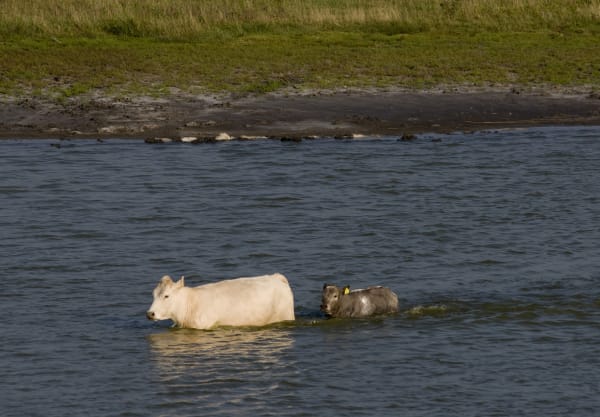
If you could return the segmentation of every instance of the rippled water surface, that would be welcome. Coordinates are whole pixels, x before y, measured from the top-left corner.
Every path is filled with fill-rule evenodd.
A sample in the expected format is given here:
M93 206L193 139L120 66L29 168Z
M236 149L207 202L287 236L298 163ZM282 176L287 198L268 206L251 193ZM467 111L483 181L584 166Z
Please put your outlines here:
M212 145L147 145L134 141L63 141L59 149L49 141L0 141L0 246L1 264L0 415L5 416L233 416L596 416L600 405L600 127L572 127L497 131L469 135L423 136L410 143L391 138L347 141L328 139L290 143L270 141L221 143ZM177 330L145 320L154 287L162 275L185 275L187 285L198 285L220 279L277 272L287 275L295 294L297 322L256 329ZM359 320L326 320L319 314L320 291L324 282L358 286L389 285L400 296L403 311L396 316Z

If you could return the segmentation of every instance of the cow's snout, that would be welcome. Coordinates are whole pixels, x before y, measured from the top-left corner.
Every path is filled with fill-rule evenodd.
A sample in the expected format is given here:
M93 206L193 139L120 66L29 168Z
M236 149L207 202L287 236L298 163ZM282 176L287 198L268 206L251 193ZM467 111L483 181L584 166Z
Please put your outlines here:
M146 316L149 320L155 320L155 313L152 311L147 311Z

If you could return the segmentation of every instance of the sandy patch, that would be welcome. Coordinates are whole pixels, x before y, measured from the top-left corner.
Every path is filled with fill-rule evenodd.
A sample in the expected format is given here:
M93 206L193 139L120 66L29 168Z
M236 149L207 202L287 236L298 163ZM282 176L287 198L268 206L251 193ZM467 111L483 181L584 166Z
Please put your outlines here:
M235 137L300 137L358 135L400 135L409 133L467 131L505 127L519 127L537 125L600 124L600 96L589 92L545 89L525 91L513 87L502 90L488 90L441 89L427 92L362 90L323 92L281 93L254 97L174 95L159 99L144 97L126 99L105 97L79 97L60 103L30 98L0 97L0 138L152 138L215 137L222 133Z

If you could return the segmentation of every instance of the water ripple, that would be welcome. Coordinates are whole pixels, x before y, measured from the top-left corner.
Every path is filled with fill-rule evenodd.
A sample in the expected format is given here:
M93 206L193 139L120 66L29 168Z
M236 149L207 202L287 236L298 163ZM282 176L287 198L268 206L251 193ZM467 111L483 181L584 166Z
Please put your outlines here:
M392 138L343 142L326 139L290 145L272 141L217 144L209 147L147 146L136 141L72 142L73 147L52 148L47 141L0 141L1 206L0 215L3 290L0 294L4 333L0 345L3 401L0 406L2 416L91 414L141 416L250 415L388 416L497 415L592 416L599 407L597 370L600 365L600 298L597 293L600 231L599 183L600 133L598 126L491 131L471 135L453 134L436 144L426 139L405 143ZM145 320L153 288L162 275L185 276L187 285L278 271L287 274L295 294L297 322L258 329L177 330ZM318 311L323 282L352 286L387 285L399 294L402 309L398 315L359 320L328 320Z

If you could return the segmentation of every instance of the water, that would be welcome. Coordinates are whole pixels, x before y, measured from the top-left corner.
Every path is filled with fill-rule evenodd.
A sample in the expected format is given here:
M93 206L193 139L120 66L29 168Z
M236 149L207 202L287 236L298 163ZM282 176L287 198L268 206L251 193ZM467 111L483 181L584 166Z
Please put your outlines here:
M214 145L147 145L134 141L63 141L61 149L49 145L54 141L0 141L0 241L1 267L0 416L263 416L594 416L600 406L600 267L600 127L570 127L483 132L471 135L423 136L411 144L391 138L354 141L324 140L284 143L271 141L222 143ZM189 286L214 280L279 271L287 275L295 294L297 322L258 329L177 330L145 320L153 288L163 274L184 275ZM324 282L357 287L376 284L392 287L400 296L403 311L397 316L362 320L325 320L318 311L320 291Z

